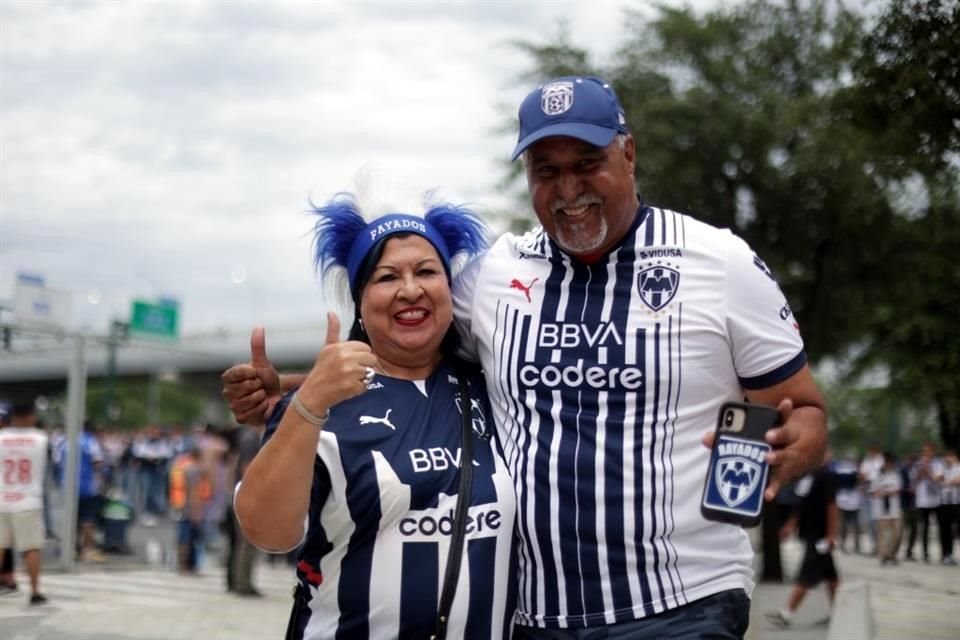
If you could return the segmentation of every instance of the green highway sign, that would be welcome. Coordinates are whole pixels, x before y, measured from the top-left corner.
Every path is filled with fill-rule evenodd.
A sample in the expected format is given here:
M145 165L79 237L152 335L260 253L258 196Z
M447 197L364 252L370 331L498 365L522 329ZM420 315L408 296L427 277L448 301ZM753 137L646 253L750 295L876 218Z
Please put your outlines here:
M153 303L142 300L134 300L131 312L130 333L139 336L175 340L178 335L178 307L175 301L165 301L161 303Z

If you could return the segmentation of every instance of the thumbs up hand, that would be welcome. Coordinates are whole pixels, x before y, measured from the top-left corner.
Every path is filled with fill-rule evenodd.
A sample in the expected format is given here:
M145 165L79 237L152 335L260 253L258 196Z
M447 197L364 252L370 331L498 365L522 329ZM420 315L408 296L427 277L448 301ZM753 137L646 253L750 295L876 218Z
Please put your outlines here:
M267 357L265 343L265 329L262 327L255 327L252 332L250 341L251 355L250 364L263 384L264 390L269 394L280 394L280 383L279 374Z
M378 371L378 362L369 345L359 341L340 341L340 318L334 313L330 312L326 315L328 320L326 342L319 353L312 369L296 394L306 408L317 415L322 415L334 405L361 394L367 390L367 376L369 368Z
M256 426L264 423L267 415L281 395L280 379L277 371L267 358L265 344L265 330L261 327L255 327L250 338L251 358L248 363L232 366L221 375L223 386L222 394L234 415L237 422Z

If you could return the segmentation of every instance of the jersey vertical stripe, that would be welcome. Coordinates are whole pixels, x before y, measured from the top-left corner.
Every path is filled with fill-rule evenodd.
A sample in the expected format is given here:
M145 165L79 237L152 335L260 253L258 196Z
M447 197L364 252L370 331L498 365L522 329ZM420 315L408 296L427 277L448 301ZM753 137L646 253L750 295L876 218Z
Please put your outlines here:
M755 266L747 245L731 234L667 210L642 208L622 245L597 264L570 260L538 229L521 237L503 237L473 269L457 308L458 321L472 339L489 381L518 500L518 622L539 627L591 627L652 615L728 588L751 589L748 540L740 528L704 521L698 507L709 453L698 441L714 425L721 402L742 397L740 379L784 379L784 364L802 354L802 342L792 326L778 316L785 302L775 283ZM717 548L730 550L718 558Z
M410 381L378 376L363 395L336 405L319 439L306 537L299 553L298 576L306 593L297 606L300 613L293 638L311 640L338 638L427 637L433 628L448 556L458 492L462 411L469 411L473 422L474 479L467 519L465 552L449 620L449 637L500 638L513 617L514 593L510 587L515 506L513 487L496 438L488 437L494 425L478 369L467 375L473 391L469 404L460 399L457 372L445 362L426 381ZM265 437L269 439L280 418L275 417ZM282 416L288 401L286 397L274 416Z

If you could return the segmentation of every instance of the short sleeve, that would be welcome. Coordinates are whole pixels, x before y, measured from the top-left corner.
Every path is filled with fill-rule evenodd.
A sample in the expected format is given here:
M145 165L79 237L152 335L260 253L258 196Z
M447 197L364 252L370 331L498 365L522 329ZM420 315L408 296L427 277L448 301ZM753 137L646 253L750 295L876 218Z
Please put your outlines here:
M478 348L476 339L472 330L472 316L475 293L484 256L478 256L467 263L454 280L452 286L452 292L455 327L459 335L461 349L459 355L471 361L476 361Z
M727 271L727 328L730 337L735 366L741 386L745 389L763 389L779 383L791 377L807 363L799 328L791 309L772 272L744 241L734 236L731 242Z

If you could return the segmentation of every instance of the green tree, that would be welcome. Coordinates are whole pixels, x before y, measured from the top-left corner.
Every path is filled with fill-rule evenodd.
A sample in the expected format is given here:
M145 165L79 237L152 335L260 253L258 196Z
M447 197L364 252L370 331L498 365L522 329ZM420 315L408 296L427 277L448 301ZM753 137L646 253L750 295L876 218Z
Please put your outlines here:
M957 216L960 67L960 24L957 1L894 0L871 25L839 2L756 0L698 15L690 10L659 6L651 20L638 13L627 13L628 36L611 65L599 66L564 36L547 46L523 45L534 69L528 78L540 81L559 73L597 73L611 80L622 100L637 146L637 181L645 202L686 212L715 225L734 229L774 269L801 326L811 361L856 356L851 374L879 365L890 369L890 393L937 406L944 443L957 445L960 390L960 338L952 328L960 314Z
M122 429L140 428L147 425L151 414L149 406L152 400L156 402L154 416L156 425L187 425L197 421L202 415L204 400L202 396L188 386L178 382L156 381L151 383L136 381L120 380L115 382L111 403L115 409L112 426ZM106 383L102 381L93 381L87 387L87 415L100 424L104 424L103 416L107 415L107 392ZM151 390L150 384L156 385Z
M960 450L960 341L956 329L960 305L960 201L960 2L937 0L893 0L866 39L854 67L854 82L836 101L870 144L870 155L880 190L895 203L894 236L897 240L892 253L885 256L885 295L866 319L866 337L853 371L883 363L891 370L890 389L898 396L934 405L943 445Z
M689 10L660 7L657 16L648 22L639 14L627 15L628 37L610 68L593 67L584 53L565 44L527 48L543 78L556 69L574 69L566 61L575 60L583 72L598 72L611 80L622 99L637 146L639 189L646 202L692 214L712 224L733 229L774 269L802 327L811 359L835 353L860 334L859 320L875 300L882 285L876 273L884 251L860 242L869 232L878 243L889 241L893 212L875 188L872 176L864 170L866 149L856 129L832 112L832 96L849 74L862 33L861 19L837 6L832 14L825 2L776 4L760 0L698 16Z

